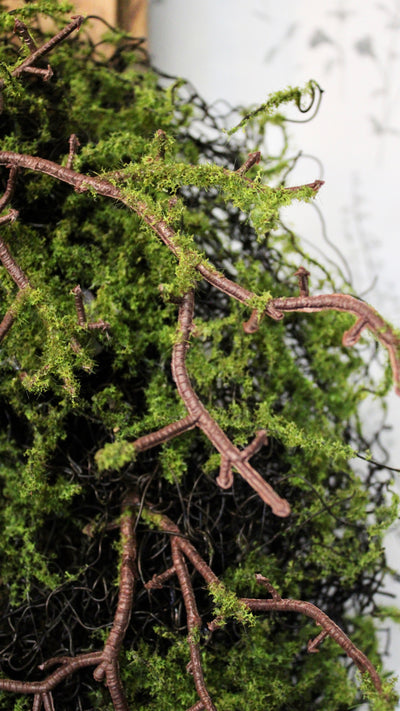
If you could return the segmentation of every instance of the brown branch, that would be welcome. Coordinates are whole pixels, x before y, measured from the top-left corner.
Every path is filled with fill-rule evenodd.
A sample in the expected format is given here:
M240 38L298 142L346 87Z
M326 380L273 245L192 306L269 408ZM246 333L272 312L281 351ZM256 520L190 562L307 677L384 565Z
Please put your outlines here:
M269 600L241 598L241 602L245 604L252 612L265 612L269 611L292 612L300 613L316 621L319 626L322 627L325 634L321 634L311 642L313 652L317 651L316 646L324 637L328 636L335 640L337 643L354 662L362 673L368 673L376 690L382 694L382 683L378 673L373 665L363 652L356 647L339 626L314 604L300 600L288 599L283 599L277 594L274 595L272 587L268 580L261 575L257 574L255 579L264 584L268 583L268 588L273 596L273 599Z
M11 199L14 192L16 181L17 174L18 170L16 166L11 166L7 182L5 191L3 195L0 199L0 210L1 212ZM18 216L18 213L15 214Z
M74 296L78 325L82 327L86 327L86 317L85 310L83 302L83 296L82 291L80 285L76 285L71 291Z
M400 340L393 330L375 310L368 304L350 295L338 293L322 295L274 298L271 303L274 309L282 314L290 312L300 312L309 313L332 310L350 313L357 316L357 321L343 336L342 342L343 346L351 346L357 341L363 329L368 328L379 342L386 348L388 352L397 394L400 394Z
M183 297L178 319L180 333L178 342L173 346L172 363L172 373L179 393L189 413L194 419L196 424L205 434L222 456L226 460L233 466L267 504L271 507L273 512L278 516L287 517L290 512L290 507L287 501L279 496L274 490L247 461L243 454L232 443L206 409L193 390L186 367L186 354L192 325L194 306L193 292L189 292Z
M52 695L51 693L42 693L34 695L34 699L32 707L32 711L40 711L43 705L44 711L55 711Z
M160 589L163 587L164 583L168 581L175 573L175 567L173 566L164 571L160 574L154 574L151 580L144 584L147 590L156 589Z
M181 434L194 428L196 424L196 420L193 416L189 415L162 428L161 429L139 438L132 443L136 451L139 452L149 449L167 441Z
M6 313L0 323L0 343L4 339L7 334L12 326L14 322L16 315L15 311L11 307Z
M70 658L68 662L63 663L61 667L48 676L45 680L34 682L26 682L0 678L0 689L14 693L31 694L39 694L48 693L54 689L58 684L78 669L97 664L102 652L83 654L74 658Z
M325 181L317 179L311 183L288 187L286 186L282 188L285 192L295 192L299 191L305 187L311 188L313 191L318 192L321 187L323 186Z
M325 638L329 636L327 630L323 630L313 639L308 641L307 648L308 653L318 653L319 651L318 646Z
M261 314L255 309L250 318L244 325L245 332L251 333L257 330L262 315L267 315L276 320L282 319L286 312L295 311L311 312L327 310L336 310L352 313L366 321L362 328L368 327L388 351L397 393L400 394L400 360L398 355L399 341L394 332L371 306L349 295L341 294L272 298ZM158 219L149 210L145 202L133 197L127 199L116 186L104 179L84 175L45 159L3 150L0 154L0 164L21 167L49 175L72 186L79 192L85 191L90 188L99 194L120 201L134 211L151 227L175 256L179 257L181 253L175 242L175 231L163 220ZM217 270L200 262L196 267L197 271L211 284L223 292L242 303L247 304L255 299L256 295L222 275ZM351 345L354 341L354 331L352 327L344 336L343 345Z
M69 139L69 152L67 161L66 166L69 170L73 168L74 157L75 159L77 149L80 145L80 143L76 135L77 134L71 134L70 138Z
M282 598L269 580L260 574L256 574L256 580L267 589L272 599L246 598L239 598L238 601L243 604L252 612L264 612L275 611L300 613L313 619L323 629L308 645L308 652L313 653L318 652L317 646L328 636L335 640L348 656L354 661L361 673L368 673L376 690L382 694L382 683L378 673L368 657L352 642L338 625L314 604L299 600ZM155 513L150 506L145 512L161 530L171 535L171 546L173 566L159 576L155 577L145 586L149 589L160 585L176 573L180 584L187 614L187 620L189 636L194 634L201 624L194 596L193 588L183 555L187 557L209 586L213 584L222 584L189 541L181 535L178 526L165 516ZM191 707L190 711L194 709L208 708L206 701L200 694L196 686L201 701ZM219 625L217 619L208 624L210 630L216 629ZM200 664L201 679L204 681ZM137 497L135 503L140 504Z
M29 32L27 26L23 22L18 19L15 19L14 26L14 33L18 34L28 47L31 54L37 50L37 46Z
M24 69L24 72L30 74L42 77L43 81L47 81L53 76L53 72L50 66L50 65L46 68L47 69L28 66Z
M75 309L76 307L78 325L82 327L91 330L101 329L104 331L110 329L110 324L101 319L95 322L87 322L84 304L83 301L83 293L80 285L76 285L70 292L74 295L75 303Z
M4 241L0 237L0 259L3 265L21 291L30 286L28 279L22 270L12 257L8 248ZM18 213L16 210L10 210L7 215L0 217L0 225L8 222L12 222L17 219Z
M146 512L149 518L153 519L154 524L164 532L176 538L181 550L204 579L208 585L219 583L219 579L213 572L193 546L181 533L178 526L165 515L154 512L150 506L146 506ZM135 497L132 501L138 507L141 503L139 498ZM176 571L171 568L167 571L172 574ZM156 578L158 579L168 572L166 571Z
M48 660L38 668L45 670L55 665L61 665L42 681L34 682L27 682L0 678L0 689L9 692L34 695L33 709L39 710L43 705L46 711L54 711L51 692L58 684L77 670L90 666L96 666L92 676L98 681L105 679L115 711L129 711L119 675L118 657L129 622L131 613L136 573L136 546L131 509L132 497L129 493L123 501L120 525L122 548L122 558L119 579L119 589L118 602L111 629L102 651L78 655L74 658L66 657L56 657Z
M243 176L247 172L255 165L259 163L261 158L261 154L259 150L255 152L249 153L248 157L244 163L236 170L236 174Z
M190 652L190 664L188 668L193 677L196 690L202 706L195 708L203 708L209 711L217 711L206 687L202 668L199 643L199 638L201 626L201 619L198 611L193 588L187 566L183 556L187 556L199 571L203 576L203 571L209 579L211 573L212 582L218 582L218 579L190 543L181 537L179 528L165 516L154 514L150 508L147 513L150 517L153 515L157 524L162 530L171 534L170 542L173 566L159 576L153 576L152 580L146 584L147 589L160 586L174 574L176 574L181 589L187 617L188 641ZM138 498L135 503L139 503Z
M16 77L20 76L24 72L32 72L32 66L37 60L50 52L55 46L61 42L75 30L79 28L84 20L83 16L74 16L73 20L54 36L40 47L37 48L29 34L27 29L23 23L17 20L15 24L15 28L18 34L20 34L31 50L31 54L19 65L15 69L11 71L11 76ZM48 70L39 70L48 79L52 75L52 71L49 65ZM4 88L4 80L0 80L0 89Z
M232 464L230 460L223 456L221 456L221 462L219 474L216 480L217 483L221 488L226 489L230 488L233 484L233 479ZM252 443L251 443L240 452L243 461L247 461L258 452L262 446L268 443L268 439L265 430L261 430L257 434Z
M233 484L233 474L231 461L225 457L226 456L221 455L221 461L219 473L218 477L216 478L216 482L220 488L225 489L231 488Z
M133 599L136 571L136 541L133 526L130 495L123 501L120 526L122 547L122 559L119 578L119 591L117 607L114 617L113 624L102 653L101 662L92 673L95 680L100 681L105 677L107 686L111 696L115 711L129 711L120 679L118 664L118 656L129 624Z
M298 278L300 296L309 296L309 286L308 279L311 273L302 266L300 266L298 270L294 273Z

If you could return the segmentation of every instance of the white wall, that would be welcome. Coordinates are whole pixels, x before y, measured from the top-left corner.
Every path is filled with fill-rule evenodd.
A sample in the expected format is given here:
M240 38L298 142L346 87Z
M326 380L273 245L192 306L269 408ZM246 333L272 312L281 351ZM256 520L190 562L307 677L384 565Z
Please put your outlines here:
M154 63L165 71L189 78L207 101L226 99L234 105L262 103L270 92L291 85L303 84L310 78L316 79L325 90L321 110L314 122L290 125L294 146L322 162L326 184L317 198L327 224L329 238L342 252L352 271L354 289L371 303L388 319L400 328L400 236L399 215L400 193L400 0L373 2L366 0L210 0L150 0L150 46ZM295 229L337 262L337 255L324 241L319 220L311 206L295 210L291 207L286 216ZM391 466L400 467L400 398L393 395L389 398L389 423L393 428L384 441L391 452ZM320 177L318 163L304 158L292 180L308 182ZM395 531L388 538L388 562L400 571L399 534ZM392 656L387 665L400 674L400 634L392 629Z

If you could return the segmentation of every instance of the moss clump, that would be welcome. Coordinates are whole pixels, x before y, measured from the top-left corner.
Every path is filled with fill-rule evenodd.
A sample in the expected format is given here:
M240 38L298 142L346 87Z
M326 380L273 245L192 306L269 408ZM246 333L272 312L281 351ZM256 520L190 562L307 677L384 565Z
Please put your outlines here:
M198 265L211 266L258 295L252 306L261 310L272 297L298 294L294 273L301 263L311 271L314 288L349 292L349 286L305 254L300 242L279 220L279 208L294 199L311 199L312 188L287 192L280 186L292 163L280 107L290 100L299 106L303 92L296 88L273 94L263 107L246 115L246 137L227 139L223 127L189 85L160 77L143 60L139 44L119 32L107 34L112 47L106 59L85 38L84 28L48 55L55 77L45 84L36 76L14 77L11 72L27 52L11 34L13 15L2 10L0 56L4 104L0 129L2 149L35 155L65 166L70 134L77 134L81 145L73 167L84 174L105 178L120 189L124 204L96 195L94 191L74 192L71 187L34 172L20 172L12 202L20 219L4 228L4 240L31 284L20 299L5 267L0 268L2 315L13 308L16 321L0 347L0 455L1 597L5 614L1 635L4 675L30 679L39 664L50 657L96 649L96 636L114 619L117 561L109 525L118 517L122 494L132 488L177 523L227 586L221 590L248 596L257 570L270 577L285 596L313 601L366 647L375 636L374 599L386 567L381 538L398 511L384 468L372 464L352 468L350 460L369 449L357 413L368 392L385 392L368 368L374 357L373 345L365 345L363 353L340 346L342 334L353 322L345 313L293 314L278 322L265 320L256 334L244 334L241 323L250 317L250 309L199 279ZM204 647L202 658L208 685L218 710L356 709L364 696L351 679L339 648L328 641L319 655L306 655L304 645L315 630L295 617L259 619L243 632L235 599L224 594L217 602L228 621ZM258 429L268 429L269 443L253 460L254 465L291 504L294 512L288 522L274 517L238 476L231 491L219 491L214 482L220 458L198 429L134 457L133 441L186 415L170 373L171 350L176 341L177 301L192 284L196 286L195 332L186 362L197 393L235 445L246 447ZM132 709L187 709L196 701L192 680L185 671L188 652L180 593L173 579L150 596L139 584L121 671ZM139 567L144 581L172 565L155 516L138 522ZM54 695L57 709L71 708L79 692L81 708L108 708L109 702L87 674L79 689L73 677ZM249 151L261 149L270 125L279 126L285 138L281 156L263 155L250 180L236 172ZM64 24L63 4L50 0L21 7L19 18L29 23L38 45L46 38L35 20L38 9ZM147 222L128 208L144 201L155 220L165 220L176 233L176 254L171 254ZM107 321L110 328L93 330L78 324L72 289L81 284L88 322ZM200 616L207 617L213 604L201 581L194 578ZM24 703L3 692L0 707L6 711ZM0 175L5 189L7 170Z

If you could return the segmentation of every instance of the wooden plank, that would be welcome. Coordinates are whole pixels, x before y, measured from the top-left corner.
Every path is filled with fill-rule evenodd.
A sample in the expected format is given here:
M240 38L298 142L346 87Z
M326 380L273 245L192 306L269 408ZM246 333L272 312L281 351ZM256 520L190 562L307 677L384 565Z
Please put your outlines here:
M85 16L92 15L96 15L101 17L113 26L119 25L122 28L134 36L139 37L148 37L148 23L147 19L148 7L148 0L101 0L71 0L77 14L81 14ZM94 21L85 27L88 28L91 35L95 40L99 39L104 30L104 25ZM4 4L5 9L13 10L24 5L23 0L7 0Z
M133 36L138 37L148 37L148 0L118 0L117 7L117 22L119 26L128 32Z

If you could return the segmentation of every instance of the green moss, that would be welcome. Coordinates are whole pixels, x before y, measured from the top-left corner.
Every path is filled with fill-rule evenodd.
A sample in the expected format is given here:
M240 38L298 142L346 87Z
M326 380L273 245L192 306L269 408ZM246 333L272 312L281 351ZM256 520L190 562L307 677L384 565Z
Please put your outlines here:
M232 591L227 590L225 586L221 583L210 584L209 589L210 593L213 599L215 614L221 624L225 623L227 618L233 618L239 622L246 625L255 625L255 620L254 616L249 610L247 606L242 603Z
M203 103L182 80L168 82L141 62L140 49L124 33L107 31L109 58L102 57L77 32L48 55L55 77L45 85L35 76L12 77L12 71L26 54L10 35L15 16L1 11L0 71L4 82L1 148L32 154L66 165L70 133L76 133L81 144L73 165L77 171L107 179L120 190L125 204L95 195L93 189L77 194L71 187L36 173L20 171L11 205L20 211L19 221L4 227L4 240L31 284L20 297L5 267L0 268L2 316L12 308L15 322L0 346L0 562L1 598L12 625L3 635L12 666L29 652L28 669L64 650L98 649L100 630L108 629L115 609L116 556L113 533L124 491L134 489L145 506L137 527L140 579L121 668L132 709L188 709L197 701L192 678L186 671L189 653L182 602L174 576L161 591L143 592L142 582L171 566L168 535L162 533L158 510L166 512L224 581L208 593L197 573L192 576L204 629L199 631L206 682L218 710L341 710L362 704L362 692L352 682L339 648L328 641L318 656L303 652L315 626L297 618L250 617L237 596L262 595L253 573L267 574L285 596L315 601L355 636L363 651L377 637L372 616L363 625L361 611L374 608L373 591L379 590L385 565L383 535L397 514L398 503L384 470L371 462L361 469L356 454L366 455L371 444L359 421L358 408L370 391L378 400L389 386L388 374L368 365L375 357L375 344L366 341L361 350L341 347L342 334L355 319L335 312L288 315L274 322L265 312L271 297L297 295L295 272L301 263L312 272L312 291L351 291L340 275L306 254L299 238L280 224L280 209L295 200L309 201L316 193L310 186L287 192L282 184L291 161L282 111L289 102L299 107L316 96L317 84L277 92L227 133L216 119L213 142L200 136L198 126L211 120ZM221 457L197 427L161 446L135 456L133 441L187 415L171 375L171 352L177 337L178 299L193 286L196 292L195 323L186 360L193 389L236 446L247 447L259 428L268 430L269 443L250 462L293 507L289 521L277 520L236 473L233 489L222 493L215 484ZM200 278L199 264L232 279L256 295L246 306L227 297ZM271 123L282 132L282 152L276 156L262 155L260 164L245 176L236 171L250 151L264 144ZM65 25L63 2L26 3L17 15L30 24L37 43L44 39L34 19L38 8ZM72 290L79 283L82 287L87 323L105 320L110 326L105 331L78 325ZM175 231L175 255L135 210L154 222L162 220ZM107 692L93 691L89 699L82 685L83 706L109 708ZM254 308L264 316L256 333L246 334L241 326ZM206 623L217 614L225 625L205 640ZM27 625L26 637L14 633L17 618ZM0 708L11 709L16 702L4 692ZM370 652L379 663L375 644Z

